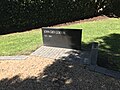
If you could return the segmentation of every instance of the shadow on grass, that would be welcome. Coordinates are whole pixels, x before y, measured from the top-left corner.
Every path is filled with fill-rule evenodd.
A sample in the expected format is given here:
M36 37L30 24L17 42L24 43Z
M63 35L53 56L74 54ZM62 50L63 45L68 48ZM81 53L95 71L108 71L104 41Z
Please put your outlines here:
M104 67L111 69L120 71L120 34L110 34L110 35L98 38L97 39L97 40L102 39L102 41L99 41L100 46L99 47L99 52L98 61L98 65Z

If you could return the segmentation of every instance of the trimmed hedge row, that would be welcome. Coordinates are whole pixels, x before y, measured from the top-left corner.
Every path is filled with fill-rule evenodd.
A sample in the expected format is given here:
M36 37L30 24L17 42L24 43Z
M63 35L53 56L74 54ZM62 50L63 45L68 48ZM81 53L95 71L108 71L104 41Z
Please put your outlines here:
M104 6L107 6L109 0L1 0L0 3L0 31L2 34L5 33L20 31L25 31L23 30L32 28L45 26L52 25L69 21L71 21L86 18L87 18L100 14L102 11L103 13Z

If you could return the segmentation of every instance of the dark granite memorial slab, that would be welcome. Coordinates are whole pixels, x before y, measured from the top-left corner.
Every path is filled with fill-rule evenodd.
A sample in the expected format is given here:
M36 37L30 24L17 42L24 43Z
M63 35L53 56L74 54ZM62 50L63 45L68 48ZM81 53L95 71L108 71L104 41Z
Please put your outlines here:
M80 50L81 48L81 41L82 33L82 29L67 29L63 28L65 29L61 28L48 28L44 27L42 28L43 42L44 46L58 47L63 48L75 49Z

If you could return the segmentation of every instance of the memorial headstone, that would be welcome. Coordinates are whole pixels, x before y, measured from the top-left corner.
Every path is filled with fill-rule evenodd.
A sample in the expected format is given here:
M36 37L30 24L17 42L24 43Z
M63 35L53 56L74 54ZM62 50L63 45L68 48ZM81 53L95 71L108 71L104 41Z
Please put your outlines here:
M82 33L82 29L72 29L58 28L51 28L43 27L42 30L43 40L43 44L46 46L57 47L64 48L75 49L80 50L81 48L81 43Z

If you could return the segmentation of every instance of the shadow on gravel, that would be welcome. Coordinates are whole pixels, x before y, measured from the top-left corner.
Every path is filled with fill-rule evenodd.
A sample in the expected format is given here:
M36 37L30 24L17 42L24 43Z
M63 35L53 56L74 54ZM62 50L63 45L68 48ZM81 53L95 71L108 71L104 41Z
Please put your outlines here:
M105 89L111 90L109 89L114 90L112 89L116 90L120 88L120 80L115 79L107 76L92 72L89 71L85 66L80 64L80 61L76 59L77 60L72 60L70 59L74 57L73 56L71 53L69 56L60 58L60 59L55 60L55 61L52 65L45 67L45 68L42 74L41 72L38 77L29 77L23 80L21 79L19 75L17 75L8 80L8 78L0 80L0 90L96 90L107 90ZM77 58L77 56L73 58Z
M99 90L100 89L104 90L109 89L113 89L118 90L116 89L120 88L120 81L118 80L112 79L114 78L106 77L106 76L91 72L90 72L83 67L78 64L80 63L67 61L63 61L59 60L61 61L57 61L52 65L45 68L43 75L41 75L38 77L30 77L24 80L20 79L19 76L14 76L13 78L9 79L4 79L0 81L0 90L91 90L95 89Z

